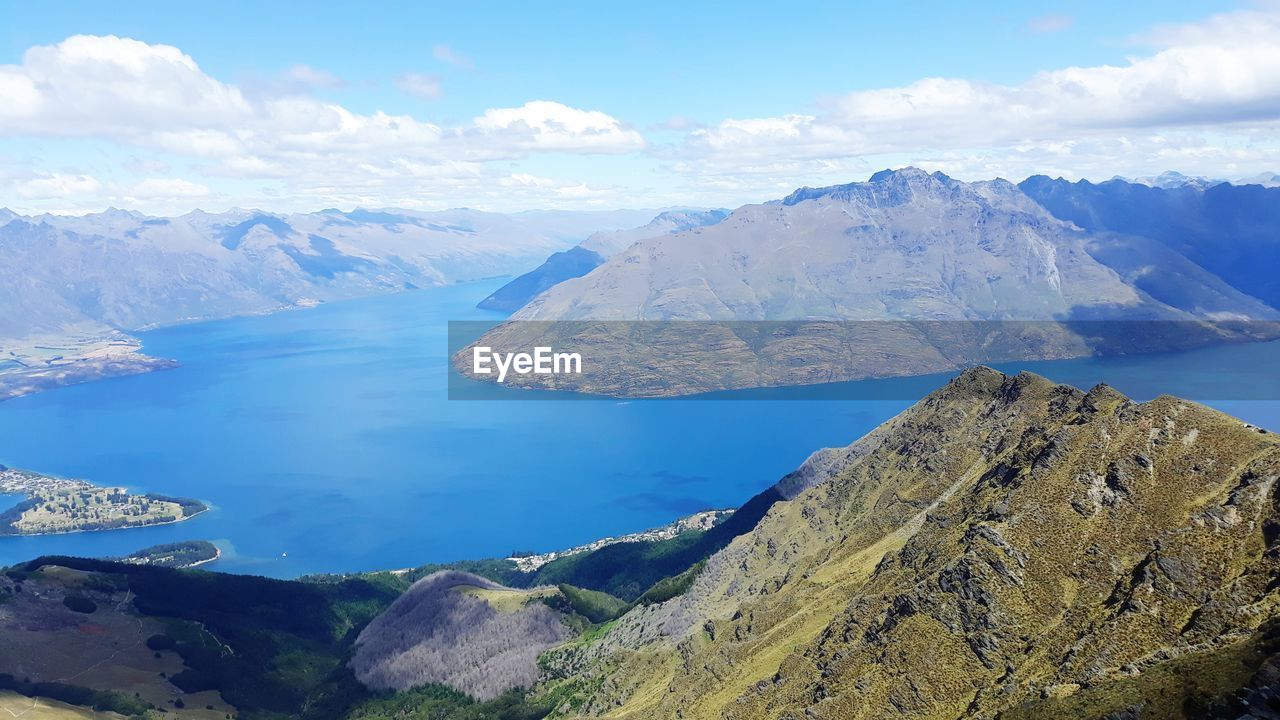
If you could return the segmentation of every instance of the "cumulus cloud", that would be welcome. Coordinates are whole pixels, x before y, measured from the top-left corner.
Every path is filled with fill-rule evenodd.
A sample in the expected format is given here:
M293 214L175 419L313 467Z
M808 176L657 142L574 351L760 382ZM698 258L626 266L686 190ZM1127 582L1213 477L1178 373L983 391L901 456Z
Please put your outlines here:
M424 100L432 101L440 98L442 94L441 79L436 75L416 73L405 73L398 76L395 81L396 87L406 94Z
M250 101L239 88L206 75L191 58L174 47L115 37L74 36L56 45L31 48L20 65L0 66L0 93L10 101L0 106L0 132L8 135L101 137L204 157L292 157L298 153L367 152L394 147L405 154L443 159L471 157L515 157L531 148L551 148L563 152L608 153L633 151L644 145L641 137L604 112L581 110L550 101L531 102L519 108L492 109L465 126L443 127L405 115L355 113L342 106L298 95ZM402 77L414 91L431 91L429 76Z
M823 102L816 113L728 120L691 133L672 167L686 173L783 175L853 159L900 154L920 158L965 151L976 157L984 149L1014 150L1028 145L1049 148L1057 143L1075 147L1118 148L1123 142L1143 142L1172 131L1187 140L1207 133L1239 135L1248 128L1273 127L1280 119L1280 12L1251 11L1218 16L1201 23L1162 27L1141 38L1155 50L1117 65L1066 68L1037 73L1018 85L1005 85L958 78L925 78L905 86L855 92ZM1124 161L1124 154L1098 157Z
M820 99L811 106L767 117L734 117L704 125L677 114L646 128L663 141L653 146L638 129L598 108L577 108L545 98L477 112L473 118L444 122L394 111L356 111L314 93L343 87L343 79L309 65L296 65L253 88L212 77L179 48L112 36L79 36L28 50L17 64L0 66L0 138L81 138L120 150L122 174L66 166L41 167L39 158L7 158L0 166L0 191L33 208L136 202L141 206L229 203L303 209L334 205L511 207L694 203L724 205L779 196L799 185L847 181L884 167L914 164L966 178L1019 177L1038 172L1088 178L1154 174L1167 169L1217 177L1247 176L1280 163L1280 4L1161 27L1128 39L1134 55L1116 64L1050 69L1006 85L961 77L927 77L897 87L871 88ZM433 74L407 73L393 79L400 91L429 101L441 97L441 79ZM473 62L444 44L431 51L444 64L471 69ZM1057 31L1071 24L1068 17L1044 16L1027 25L1033 32ZM566 154L594 157L595 161L564 160Z
M80 195L94 195L101 189L102 184L92 176L72 174L53 173L19 182L16 187L16 192L19 197L29 200L63 199Z
M620 121L600 111L585 111L548 101L531 101L518 108L490 109L475 120L475 126L481 133L496 134L512 139L522 148L559 151L574 150L594 150L601 153L619 153L635 151L645 147L644 139L637 131L624 127Z
M605 112L570 107L553 101L533 101L518 107L491 109L468 121L447 126L408 115L380 111L360 113L299 91L250 92L206 74L194 59L177 48L113 36L73 36L57 44L30 48L17 65L0 65L0 137L89 138L191 160L195 171L209 177L257 178L302 187L380 186L432 176L449 183L479 176L500 177L507 173L492 166L495 162L515 162L533 153L611 154L635 152L645 147L642 136ZM339 88L342 79L309 66L295 65L282 76L295 89ZM63 189L77 187L74 177L64 174L32 179L13 190L23 198L54 197ZM439 79L431 75L405 74L395 80L400 89L423 99L439 97ZM106 193L107 187L80 183L78 191Z

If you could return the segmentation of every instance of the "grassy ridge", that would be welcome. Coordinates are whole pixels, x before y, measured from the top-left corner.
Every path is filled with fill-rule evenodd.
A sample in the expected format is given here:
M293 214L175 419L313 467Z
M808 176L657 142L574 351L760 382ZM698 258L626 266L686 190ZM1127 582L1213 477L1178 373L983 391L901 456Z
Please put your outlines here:
M523 586L568 584L577 587L604 592L627 601L635 601L657 583L685 572L727 545L736 537L752 530L773 504L782 498L777 491L771 488L752 498L724 522L705 532L688 532L666 540L614 544L589 552L558 559L546 564L533 573L515 579L514 584Z

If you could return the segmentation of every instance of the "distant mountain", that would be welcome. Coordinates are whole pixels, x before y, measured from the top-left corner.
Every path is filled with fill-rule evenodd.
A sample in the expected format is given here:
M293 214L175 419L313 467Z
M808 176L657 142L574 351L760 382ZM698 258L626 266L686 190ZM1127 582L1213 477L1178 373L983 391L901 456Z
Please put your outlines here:
M565 280L582 276L604 263L605 258L595 252L578 245L567 250L551 254L539 267L517 277L489 295L476 306L481 309L503 312L511 312L523 306L530 300L551 287Z
M1242 292L1280 308L1280 275L1273 270L1280 265L1280 188L1251 185L1220 184L1204 189L1188 186L1164 189L1116 180L1096 184L1086 181L1072 182L1035 175L1019 184L1020 189L1057 217L1093 233L1116 233L1153 239Z
M507 379L508 384L585 391L617 396L677 395L735 388L805 384L946 371L972 364L1191 347L1227 338L1211 331L1198 335L1204 322L1276 318L1280 313L1189 255L1187 250L1123 228L1083 228L1056 216L1017 186L1003 180L969 183L909 168L877 173L867 182L798 190L782 200L739 208L718 224L640 240L583 277L567 280L543 292L476 343L506 351L538 346L585 352L592 370L579 376L527 375ZM1112 335L1099 342L1089 328L1036 327L1033 334L993 337L989 330L1024 332L1011 320L1092 323L1117 320L1201 323L1191 330L1166 323L1112 327L1136 335ZM1119 182L1138 193L1190 195L1249 192L1248 188L1162 190ZM735 326L738 321L786 321L786 326ZM466 350L456 357L458 368L470 375ZM630 328L604 325L609 321L631 321ZM668 321L723 321L670 325Z
M1263 304L1227 286L1193 263L1183 265L1177 286L1164 289L1162 301L1151 296L1093 254L1094 247L1116 243L1114 237L1081 231L1058 219L1012 184L1002 180L968 183L910 168L878 173L867 182L820 188L802 188L781 201L741 207L719 224L642 240L584 277L564 282L543 294L513 316L515 320L622 319L631 320L976 319L989 320L1077 318L1107 312L1116 317L1187 318L1214 315L1250 316L1268 311Z
M1165 189L1188 187L1202 190L1228 181L1217 179L1212 179L1201 176L1190 176L1174 171L1167 171L1155 176L1139 177L1130 179L1122 178L1114 178L1119 180Z
M284 215L246 209L213 214L198 211L172 218L150 217L122 209L76 217L45 215L27 218L5 210L0 216L0 400L67 384L167 368L174 364L141 355L138 342L126 333L159 325L268 312L291 307L511 274L600 230L630 227L651 217L653 211L487 213L468 209L433 212L364 209Z
M16 338L88 327L132 330L153 325L266 311L306 301L338 299L507 274L603 228L629 227L652 211L623 211L603 213L540 212L505 215L466 210L427 213L401 210L328 211L283 216L249 209L212 214L197 211L177 218L159 218L118 210L83 216L0 216L0 338Z
M1255 184L1270 188L1280 187L1280 173L1270 172L1263 172L1253 176L1233 181L1234 185L1242 185Z
M710 558L687 592L667 602L633 609L594 647L566 647L543 656L551 678L585 678L579 714L653 718L760 720L786 717L852 720L892 717L1109 718L1242 717L1249 704L1265 703L1280 657L1276 538L1280 517L1274 491L1280 472L1280 440L1228 416L1170 396L1139 404L1102 385L1086 393L1027 373L1013 377L976 367L841 452L816 483L772 507L759 525Z
M727 210L677 210L662 212L646 225L628 230L595 233L574 248L551 255L541 266L518 277L493 293L478 304L478 308L506 312L517 310L539 294L565 280L581 277L605 262L611 256L640 240L656 236L716 224L728 216Z

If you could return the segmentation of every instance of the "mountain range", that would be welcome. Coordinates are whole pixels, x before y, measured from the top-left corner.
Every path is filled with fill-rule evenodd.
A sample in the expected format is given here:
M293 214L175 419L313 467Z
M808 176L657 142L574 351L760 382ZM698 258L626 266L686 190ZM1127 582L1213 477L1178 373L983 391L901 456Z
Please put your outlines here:
M1279 318L1273 267L1280 258L1280 190L1258 186L1162 189L1116 181L1095 185L1034 177L1018 185L1001 180L970 183L913 168L876 173L866 182L799 190L778 201L740 207L720 222L638 240L581 277L565 280L539 294L475 344L503 348L549 345L565 350L585 349L587 362L609 373L578 380L546 375L514 378L514 384L584 390L613 395L682 394L729 388L812 383L907 373L940 372L976 362L1080 356L1118 349L1173 349L1163 343L1187 340L1185 327ZM830 323L868 322L1001 324L1002 332L1020 321L1084 322L1123 321L1144 337L1116 336L1101 344L1074 331L1043 340L1021 336L976 342L937 340L939 325L912 331L890 352L858 353L878 342ZM739 326L701 326L673 342L670 321L782 321L805 324L745 336ZM1005 357L981 354L998 345L1032 346ZM1167 339L1146 337L1161 325L1142 321L1169 321ZM676 367L664 378L654 376L651 367ZM602 325L610 321L632 322L631 330ZM640 337L633 332L636 322L652 323ZM1203 342L1230 339L1208 331Z
M1052 212L1036 177L1018 186L1001 180L968 183L913 168L877 173L868 182L799 190L778 201L739 208L718 224L648 238L633 244L584 277L569 280L545 292L513 315L513 320L676 320L934 319L1033 320L1069 319L1109 312L1122 317L1182 318L1230 316L1248 317L1269 312L1264 302L1237 287L1239 277L1221 278L1195 261L1211 253L1175 257L1162 249L1180 250L1150 233L1125 232L1122 222L1096 222L1083 227ZM1156 208L1139 207L1131 214L1156 224L1168 216ZM1280 196L1267 189L1229 187L1246 198ZM1252 204L1234 211L1238 218L1257 218ZM1162 273L1162 282L1138 283L1153 270ZM1273 229L1280 225L1258 217L1257 225ZM1162 197L1161 191L1141 185L1141 190Z
M151 217L119 209L82 216L19 216L7 211L0 218L0 307L7 309L0 321L0 337L14 339L84 327L135 330L155 325L265 311L308 301L323 301L510 274L601 229L630 227L651 219L655 211L574 212L531 212L507 215L468 210L433 212L361 209L285 215L245 209L213 214L197 211L178 217Z
M33 695L140 717L166 705L182 718L187 706L246 717L290 716L321 720L420 717L454 720L610 717L636 720L934 718L1230 719L1275 717L1280 661L1280 442L1275 435L1202 405L1168 396L1137 403L1103 384L1084 392L1028 373L1006 375L983 367L970 369L847 447L822 450L716 529L663 540L610 546L553 562L530 577L506 559L293 582L67 558L41 558L0 575L0 650L0 694L0 702ZM670 574L624 600L595 589L663 563ZM552 564L584 585L548 584Z
M586 657L590 712L633 718L764 718L1003 717L1210 717L1224 697L1273 671L1276 654L1279 447L1276 437L1210 409L1169 396L1137 404L1104 385L1085 392L1027 374L1010 376L977 367L846 449L831 452L808 488L774 506L756 528L710 558L688 591L670 602L631 610Z
M651 219L656 211L563 212L539 211L504 215L463 209L438 212L360 209L284 215L246 209L213 214L196 211L177 217L151 217L119 209L77 217L49 215L27 217L0 210L0 331L0 400L65 384L171 367L172 363L140 354L140 343L129 333L155 326L260 313L330 301L512 274L550 253L568 247L602 228L628 228Z

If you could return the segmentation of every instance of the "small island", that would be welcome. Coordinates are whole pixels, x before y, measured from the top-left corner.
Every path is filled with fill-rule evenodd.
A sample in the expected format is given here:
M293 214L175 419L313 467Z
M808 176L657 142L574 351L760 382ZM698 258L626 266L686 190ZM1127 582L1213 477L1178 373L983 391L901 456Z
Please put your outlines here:
M0 514L0 535L45 535L139 527L173 523L187 520L207 510L208 506L198 500L154 494L132 494L120 487L100 487L82 480L60 478L0 465L0 494L18 494L27 496L25 500Z

